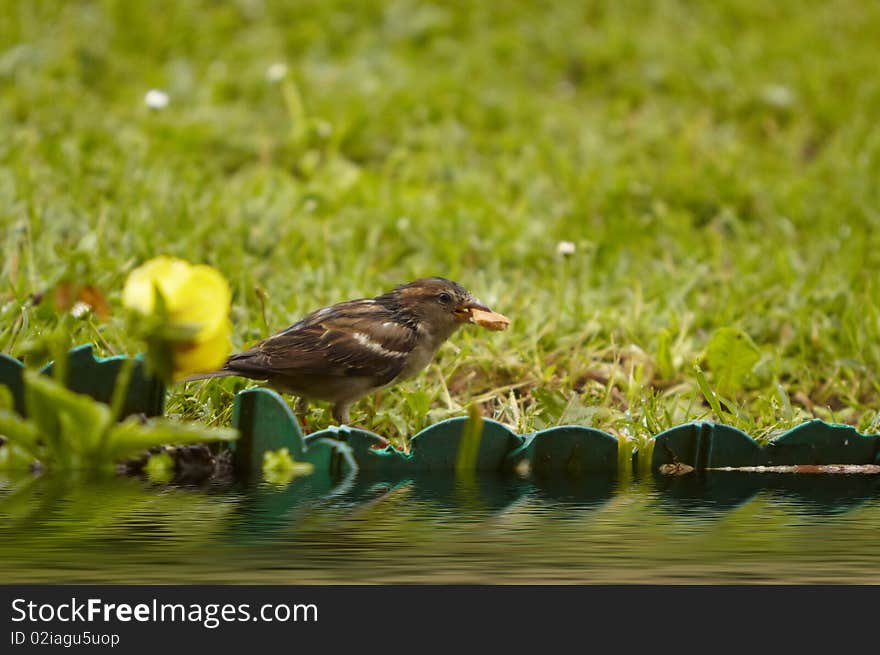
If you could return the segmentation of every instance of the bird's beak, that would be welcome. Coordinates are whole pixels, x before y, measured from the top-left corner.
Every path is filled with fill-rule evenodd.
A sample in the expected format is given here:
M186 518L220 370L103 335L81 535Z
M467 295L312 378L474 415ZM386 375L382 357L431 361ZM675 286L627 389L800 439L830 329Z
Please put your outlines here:
M489 330L498 331L505 330L510 324L510 320L506 317L493 311L478 301L472 300L461 304L455 311L456 319L462 322L474 323Z
M486 312L491 312L490 309L478 301L474 300L469 300L459 305L454 311L454 315L459 322L474 323L472 312L474 309Z

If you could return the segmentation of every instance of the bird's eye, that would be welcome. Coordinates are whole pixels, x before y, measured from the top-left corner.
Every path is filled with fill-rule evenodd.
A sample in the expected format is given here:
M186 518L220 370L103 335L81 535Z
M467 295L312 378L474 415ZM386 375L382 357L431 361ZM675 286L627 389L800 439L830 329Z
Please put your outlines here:
M449 293L443 292L438 295L438 299L441 303L446 304L447 304L451 303L452 299L451 295Z

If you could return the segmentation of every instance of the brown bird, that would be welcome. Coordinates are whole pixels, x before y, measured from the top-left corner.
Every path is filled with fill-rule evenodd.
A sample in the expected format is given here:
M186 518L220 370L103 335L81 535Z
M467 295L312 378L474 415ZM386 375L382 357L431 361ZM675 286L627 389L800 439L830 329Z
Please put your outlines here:
M494 330L505 329L510 321L505 317L490 310L458 283L439 277L417 279L373 298L351 300L317 310L290 327L229 358L221 370L192 377L186 381L223 376L238 376L265 381L276 390L298 396L297 410L304 411L309 400L331 401L333 418L340 424L348 423L351 405L369 393L414 376L428 365L441 345L464 323L476 323Z

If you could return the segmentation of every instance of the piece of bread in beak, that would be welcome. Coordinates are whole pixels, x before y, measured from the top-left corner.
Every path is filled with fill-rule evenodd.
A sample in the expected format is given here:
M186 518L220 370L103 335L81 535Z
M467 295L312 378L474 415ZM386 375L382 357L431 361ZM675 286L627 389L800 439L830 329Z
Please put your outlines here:
M490 330L495 331L502 331L507 329L510 324L510 319L499 313L472 308L471 311L471 322Z

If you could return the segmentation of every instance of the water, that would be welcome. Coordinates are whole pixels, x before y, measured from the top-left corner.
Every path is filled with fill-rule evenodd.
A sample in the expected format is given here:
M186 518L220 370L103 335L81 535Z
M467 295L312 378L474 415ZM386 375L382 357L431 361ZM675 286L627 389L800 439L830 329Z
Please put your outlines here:
M568 582L593 583L880 582L880 476L718 474L632 480L589 478L551 481L484 476L457 482L447 476L373 481L362 476L339 480L317 475L301 478L282 488L264 485L205 488L154 486L138 479L118 478L93 482L55 477L0 479L0 579L4 582L260 583L377 582L489 583Z

